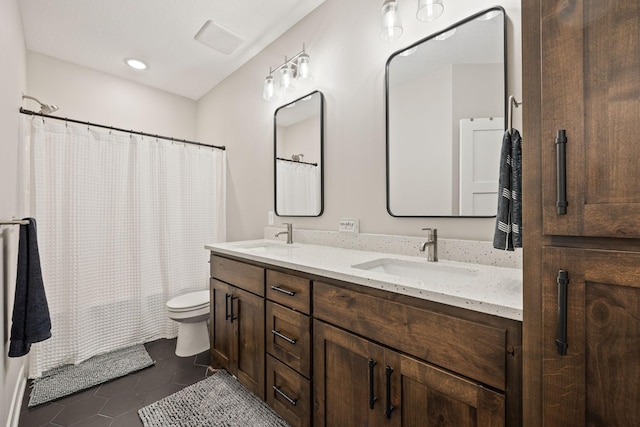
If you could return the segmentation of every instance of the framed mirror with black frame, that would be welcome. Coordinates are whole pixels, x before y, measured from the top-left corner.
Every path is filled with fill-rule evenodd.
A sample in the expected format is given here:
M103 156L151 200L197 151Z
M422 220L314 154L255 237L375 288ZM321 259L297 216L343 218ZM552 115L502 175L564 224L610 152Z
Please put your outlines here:
M386 64L385 82L386 102L387 212L396 217L495 217L497 208L500 149L505 128L507 84L506 16L503 8L496 6L470 16L391 55Z
M302 217L316 217L322 215L323 211L324 189L323 170L324 118L324 95L319 91L314 91L276 109L274 116L274 173L275 213L279 216Z

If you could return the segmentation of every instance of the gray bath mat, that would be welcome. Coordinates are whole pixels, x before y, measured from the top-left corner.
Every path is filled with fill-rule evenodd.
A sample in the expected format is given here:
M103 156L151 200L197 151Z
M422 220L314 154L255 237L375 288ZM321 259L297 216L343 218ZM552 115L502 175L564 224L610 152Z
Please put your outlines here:
M28 406L33 407L77 392L155 364L142 344L129 347L93 357L77 365L66 365L46 371L40 378L34 380Z
M287 423L283 420L264 402L250 392L226 371L218 371L213 375L167 397L161 400L140 409L138 413L145 427L240 427L288 427Z

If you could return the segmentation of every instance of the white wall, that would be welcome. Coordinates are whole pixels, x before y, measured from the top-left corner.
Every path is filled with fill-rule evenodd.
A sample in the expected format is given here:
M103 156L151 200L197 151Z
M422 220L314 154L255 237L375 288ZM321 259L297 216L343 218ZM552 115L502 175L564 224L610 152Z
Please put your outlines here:
M387 43L379 39L379 13L383 1L357 0L327 0L322 5L201 99L198 103L198 138L226 145L228 149L228 181L227 234L229 241L261 237L267 221L267 212L273 209L273 113L277 107L315 89L321 90L326 97L325 144L325 212L320 218L293 218L294 227L323 230L335 230L340 217L360 218L360 232L391 234L421 235L420 228L428 226L439 228L441 237L483 240L492 240L493 219L423 218L393 218L386 212L385 170L384 66L391 53L452 24L471 14L498 4L504 7L508 16L509 92L521 98L520 0L477 0L473 2L447 1L444 15L432 23L420 23L415 18L415 3L400 1L405 34L395 42ZM300 50L304 42L310 55L315 79L310 86L280 99L267 102L262 99L262 83L270 67L277 67L286 55L291 56ZM514 121L516 128L520 122L520 111L516 110ZM278 217L276 224L288 220Z
M36 97L42 102L59 105L60 109L53 114L59 117L68 117L73 119L182 139L194 140L196 136L196 101L169 93L38 53L27 52L27 78L29 86L29 95ZM25 100L23 107L32 110L39 110L37 103Z
M0 66L0 127L2 134L0 141L0 219L10 219L14 216L19 215L17 190L18 184L19 110L22 91L26 92L26 55L20 14L17 0L0 1L0 51L2 55L2 66ZM21 397L21 389L25 383L25 374L26 358L8 358L8 344L14 293L17 256L18 226L2 226L0 230L0 285L2 289L0 297L3 310L0 326L2 330L2 366L0 370L0 382L2 386L0 409L0 425L8 426L17 419L20 403L13 400ZM17 405L17 410L12 413L13 405Z

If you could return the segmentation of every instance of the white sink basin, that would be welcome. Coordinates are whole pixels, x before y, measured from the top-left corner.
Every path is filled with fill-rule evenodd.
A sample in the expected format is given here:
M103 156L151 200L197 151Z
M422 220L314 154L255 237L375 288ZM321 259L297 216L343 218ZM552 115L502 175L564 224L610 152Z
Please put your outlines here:
M436 262L428 262L408 261L389 258L382 258L359 264L351 265L354 268L376 272L402 277L416 279L424 283L444 282L452 284L465 284L471 282L478 274L478 270L474 269L443 264Z

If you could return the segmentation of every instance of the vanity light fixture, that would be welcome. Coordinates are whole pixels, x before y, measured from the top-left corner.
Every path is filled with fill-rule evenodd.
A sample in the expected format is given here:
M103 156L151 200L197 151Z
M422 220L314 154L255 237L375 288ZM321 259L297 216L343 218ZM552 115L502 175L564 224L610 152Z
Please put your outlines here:
M137 70L143 70L147 68L147 64L140 60L133 58L127 58L126 60L125 58L125 63L130 67Z
M418 8L416 16L419 21L426 22L432 21L436 19L443 13L444 9L443 0L418 0Z
M276 94L276 88L275 81L273 74L277 72L278 90L290 92L295 91L295 81L306 82L313 80L313 76L311 72L310 57L306 52L304 43L303 49L290 59L285 56L285 62L274 68L270 68L269 75L265 78L263 90L263 97L266 101L272 99Z
M398 11L398 5L397 0L385 0L382 7L381 16L381 23L380 38L385 41L391 41L395 40L401 36L403 32L403 29L400 21L400 17Z
M398 0L384 0L381 12L381 16L380 39L387 41L392 41L397 39L402 35L403 31L398 10ZM418 7L416 17L419 21L426 22L435 20L444 12L444 0L418 0Z

